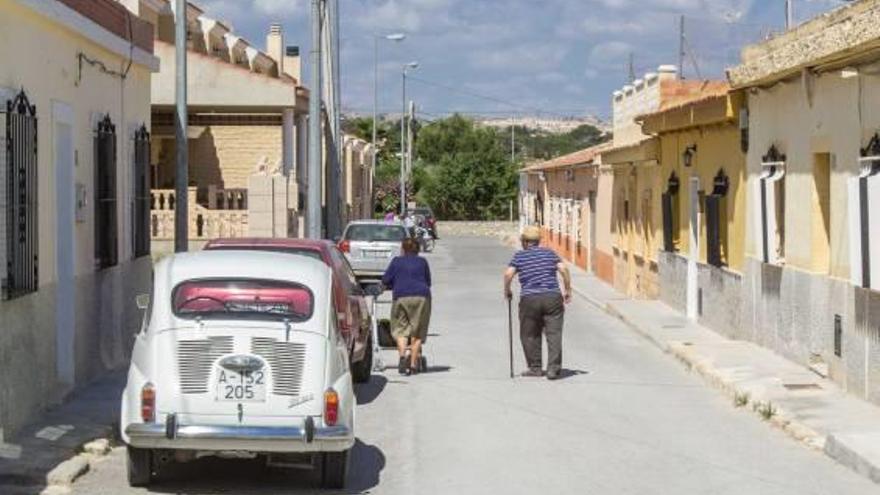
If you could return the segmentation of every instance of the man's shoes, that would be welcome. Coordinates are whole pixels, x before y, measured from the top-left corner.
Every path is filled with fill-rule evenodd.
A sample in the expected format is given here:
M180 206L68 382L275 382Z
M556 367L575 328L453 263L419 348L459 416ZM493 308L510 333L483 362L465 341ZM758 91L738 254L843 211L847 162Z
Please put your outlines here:
M561 371L558 369L548 369L547 373L546 375L548 380L556 380L560 378L561 378Z
M398 370L400 375L410 375L411 371L409 365L409 360L405 357L401 357L399 361Z
M545 375L544 374L543 370L539 369L529 369L529 370L522 372L521 375L523 377L542 377Z

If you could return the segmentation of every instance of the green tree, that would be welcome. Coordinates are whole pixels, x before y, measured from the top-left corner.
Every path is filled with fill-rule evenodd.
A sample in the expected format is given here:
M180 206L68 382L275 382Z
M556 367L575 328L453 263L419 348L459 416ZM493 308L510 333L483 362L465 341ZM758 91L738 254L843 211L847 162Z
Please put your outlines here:
M440 218L455 220L487 220L503 218L507 216L510 201L515 200L518 174L516 165L511 163L495 129L476 126L472 120L459 115L453 115L420 128L416 145L418 164L426 169L421 195Z

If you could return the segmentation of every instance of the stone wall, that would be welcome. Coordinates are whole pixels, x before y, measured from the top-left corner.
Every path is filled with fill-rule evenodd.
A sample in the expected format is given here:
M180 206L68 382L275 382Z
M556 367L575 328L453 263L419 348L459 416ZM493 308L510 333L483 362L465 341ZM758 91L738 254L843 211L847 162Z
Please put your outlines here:
M471 236L492 237L507 240L511 238L517 238L519 234L519 222L493 221L438 221L438 233L441 238L447 236Z
M743 287L742 276L734 272L698 262L698 323L731 338L742 338L741 334ZM660 251L659 258L660 300L680 312L687 314L687 281L688 259L680 254Z
M839 58L842 53L876 46L877 39L880 38L880 0L860 0L845 8L839 9L818 17L783 34L761 43L745 47L742 51L742 64L728 70L728 76L732 84L737 87L753 85L768 79L798 72L801 67L813 66L830 59Z
M70 390L61 387L56 380L56 353L55 284L46 284L35 293L3 303L3 322L0 334L0 432L8 436L29 422L36 413L61 401ZM75 388L87 384L107 371L127 365L132 347L132 336L139 330L142 315L134 301L135 295L149 291L152 263L148 256L95 273L76 277L76 318L74 342Z
M207 127L200 137L189 141L189 182L201 185L213 185L227 189L247 187L248 177L256 171L259 163L265 159L268 163L271 169L280 164L282 156L282 126L269 126L216 125ZM159 165L160 188L170 187L170 179L174 177L175 159L175 144L173 139L164 139L159 154Z
M880 294L854 287L847 281L814 274L792 268L765 264L750 258L743 278L742 325L736 337L753 341L805 366L827 368L831 378L853 394L880 404ZM835 356L835 316L839 316L842 330L840 356Z

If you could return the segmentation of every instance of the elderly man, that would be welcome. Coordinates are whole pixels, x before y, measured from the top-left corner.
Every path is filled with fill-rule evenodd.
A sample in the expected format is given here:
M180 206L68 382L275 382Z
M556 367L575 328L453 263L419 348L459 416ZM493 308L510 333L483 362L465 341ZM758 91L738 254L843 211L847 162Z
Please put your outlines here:
M542 369L542 334L546 337L548 349L548 363L546 375L549 380L559 379L562 367L562 338L564 307L571 299L571 280L568 268L552 250L540 246L540 230L534 226L524 228L521 239L523 249L515 254L504 275L504 292L506 298L512 299L511 283L518 274L521 289L520 294L519 311L521 339L528 368L521 376L538 377L545 375ZM561 275L564 285L564 291L560 291L557 274Z

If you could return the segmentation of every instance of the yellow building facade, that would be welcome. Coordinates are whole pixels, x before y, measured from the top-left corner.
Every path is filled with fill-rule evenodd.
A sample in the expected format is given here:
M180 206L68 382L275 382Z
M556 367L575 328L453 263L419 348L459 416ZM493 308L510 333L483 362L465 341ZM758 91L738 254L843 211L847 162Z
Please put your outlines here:
M744 98L740 93L731 93L727 84L722 82L706 82L700 92L667 102L662 110L639 118L644 132L657 136L659 143L657 176L660 180L655 206L660 213L660 242L651 247L658 248L659 297L665 302L714 329L730 331L738 327L740 322L739 300L744 259L746 220L745 156L743 137L740 128L740 114L745 111Z
M134 295L146 292L150 282L147 181L150 117L150 74L159 68L153 52L152 26L121 4L110 0L95 0L87 3L68 0L0 0L0 144L0 268L0 316L0 436L13 433L38 411L61 400L70 391L127 362L132 336L137 330L141 314L134 304Z

